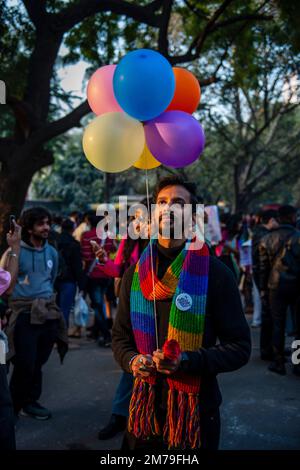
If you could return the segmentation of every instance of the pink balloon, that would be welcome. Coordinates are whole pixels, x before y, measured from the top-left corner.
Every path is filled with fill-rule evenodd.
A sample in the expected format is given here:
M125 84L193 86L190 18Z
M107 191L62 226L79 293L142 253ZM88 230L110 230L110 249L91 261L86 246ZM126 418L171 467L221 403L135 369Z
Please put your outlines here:
M91 77L88 83L87 90L87 96L88 102L93 112L97 115L104 114L110 112L122 112L123 110L119 105L114 95L113 88L113 77L116 65L106 65L96 70Z

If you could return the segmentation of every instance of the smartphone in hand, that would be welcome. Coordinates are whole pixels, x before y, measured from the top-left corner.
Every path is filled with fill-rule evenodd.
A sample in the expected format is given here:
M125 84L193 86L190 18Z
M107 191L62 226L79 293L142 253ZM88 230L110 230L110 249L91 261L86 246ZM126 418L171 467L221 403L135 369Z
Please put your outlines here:
M16 223L16 219L15 215L10 215L9 218L9 229L11 234L14 233L15 227L14 223Z

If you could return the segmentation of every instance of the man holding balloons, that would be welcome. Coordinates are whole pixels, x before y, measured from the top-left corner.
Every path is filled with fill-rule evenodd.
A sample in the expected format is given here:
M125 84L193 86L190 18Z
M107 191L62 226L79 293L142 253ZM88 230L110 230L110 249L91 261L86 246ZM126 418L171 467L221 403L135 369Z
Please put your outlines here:
M160 181L154 193L155 208L154 217L158 230L158 238L152 238L137 263L126 271L122 281L117 317L113 329L113 350L116 359L125 371L133 374L135 378L129 409L128 429L124 441L123 448L179 449L218 448L220 429L219 407L221 403L221 396L215 376L221 372L236 370L248 361L250 354L250 333L243 312L238 288L231 273L221 262L210 256L206 243L196 244L193 237L175 236L174 223L193 225L196 221L196 194L194 186L177 177ZM205 137L202 125L191 115L198 107L201 95L199 83L190 71L172 67L165 57L153 50L141 49L129 53L116 65L108 65L97 70L90 79L87 92L90 107L97 116L86 128L83 138L83 149L88 160L99 170L109 172L123 171L133 166L146 171L146 188L149 199L147 171L163 164L171 168L181 168L196 162L204 149ZM191 211L185 210L192 205L192 220L186 220ZM171 210L175 203L177 210Z

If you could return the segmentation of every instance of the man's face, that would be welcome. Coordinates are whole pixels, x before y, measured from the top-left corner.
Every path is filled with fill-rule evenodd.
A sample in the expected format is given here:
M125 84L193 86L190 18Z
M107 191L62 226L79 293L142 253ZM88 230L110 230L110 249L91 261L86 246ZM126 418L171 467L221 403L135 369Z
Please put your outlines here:
M37 239L41 240L45 240L48 238L50 229L50 222L49 220L46 216L45 218L35 223L32 230L29 230L30 235Z
M269 229L271 230L275 229L279 227L279 225L276 219L272 217L269 221L268 226Z
M191 212L189 206L191 203L191 196L188 190L181 186L174 185L172 186L167 186L160 191L157 197L154 215L155 222L160 234L164 238L183 238L183 228L191 225ZM182 233L181 237L176 235Z

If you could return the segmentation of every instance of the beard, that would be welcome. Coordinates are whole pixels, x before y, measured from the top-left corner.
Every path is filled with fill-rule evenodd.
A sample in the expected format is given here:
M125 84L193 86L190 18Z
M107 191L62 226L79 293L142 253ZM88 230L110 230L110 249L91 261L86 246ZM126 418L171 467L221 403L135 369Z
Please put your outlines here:
M49 231L44 231L42 232L38 232L32 233L32 237L37 240L40 241L40 240L44 240L48 239L49 235Z
M163 217L162 213L159 217L159 219L158 232L161 237L168 239L181 239L184 235L184 222L183 215L180 217L176 216L175 218L174 213L170 213L166 221L163 220Z

